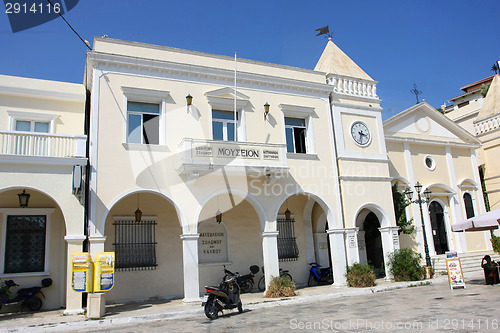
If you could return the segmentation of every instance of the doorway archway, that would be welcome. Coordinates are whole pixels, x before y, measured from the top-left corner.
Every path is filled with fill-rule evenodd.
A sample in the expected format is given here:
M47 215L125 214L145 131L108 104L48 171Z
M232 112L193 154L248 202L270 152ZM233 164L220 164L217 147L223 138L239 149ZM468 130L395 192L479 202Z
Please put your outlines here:
M435 250L437 255L443 254L449 250L446 228L445 224L444 211L442 205L435 201L432 201L429 206L429 211L431 223L433 239L434 243Z
M371 211L366 217L363 222L363 227L365 238L366 256L368 263L374 267L374 271L377 276L384 276L384 259L382 241L381 234L379 229L381 226L379 221L376 215Z

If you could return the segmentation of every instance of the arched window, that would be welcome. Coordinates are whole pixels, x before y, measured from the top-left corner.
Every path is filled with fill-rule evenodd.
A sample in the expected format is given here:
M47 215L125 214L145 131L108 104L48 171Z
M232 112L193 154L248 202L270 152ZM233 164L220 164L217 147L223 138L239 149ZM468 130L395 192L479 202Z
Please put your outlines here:
M463 196L466 212L467 219L468 219L475 216L474 211L472 199L472 197L469 193L465 193Z

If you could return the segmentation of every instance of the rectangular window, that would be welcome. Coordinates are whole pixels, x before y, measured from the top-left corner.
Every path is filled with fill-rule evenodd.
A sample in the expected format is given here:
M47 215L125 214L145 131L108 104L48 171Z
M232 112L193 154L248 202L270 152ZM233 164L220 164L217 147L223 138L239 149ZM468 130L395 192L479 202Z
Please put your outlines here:
M228 141L235 141L235 121L234 116L235 118L234 112L226 111L213 110L212 113L213 140ZM238 112L236 115L238 121Z
M45 267L46 215L7 215L7 221L5 243L5 261L4 273L15 273L38 272L43 272Z
M129 219L123 219L115 220L115 243L113 244L115 248L115 257L116 261L115 266L117 270L151 270L157 267L155 249L156 245L155 236L155 229L156 223L154 219L147 219L143 217L141 221L137 222L133 218Z
M160 104L135 102L127 101L128 129L127 137L128 143L152 144L159 145L160 112Z
M294 234L294 217L289 220L285 218L278 218L277 221L278 232L279 232L277 240L278 250L278 257L280 261L296 261L299 256L299 251L296 242L296 238Z
M287 152L292 153L306 153L306 128L304 119L285 117L285 132L286 136Z

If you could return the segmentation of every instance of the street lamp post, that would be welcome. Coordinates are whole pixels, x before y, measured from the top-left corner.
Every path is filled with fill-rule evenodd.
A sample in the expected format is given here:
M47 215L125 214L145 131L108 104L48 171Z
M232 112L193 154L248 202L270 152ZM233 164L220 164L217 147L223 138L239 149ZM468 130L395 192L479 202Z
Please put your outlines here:
M428 245L425 228L423 212L422 207L422 203L426 203L429 202L431 195L431 191L428 189L425 190L423 194L426 199L422 199L421 194L422 185L418 181L414 186L417 193L418 199L413 201L413 191L408 186L405 191L405 194L410 202L419 204L422 227L423 236L426 262L427 267L432 267L429 251Z

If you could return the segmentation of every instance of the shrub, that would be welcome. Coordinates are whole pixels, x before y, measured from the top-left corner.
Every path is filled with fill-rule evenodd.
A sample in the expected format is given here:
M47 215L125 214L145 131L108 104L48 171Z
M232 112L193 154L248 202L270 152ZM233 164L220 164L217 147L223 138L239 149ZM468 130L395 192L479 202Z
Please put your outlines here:
M270 284L268 289L265 295L266 298L272 298L287 297L296 296L295 289L296 291L296 287L293 281L286 279L282 277L273 277Z
M500 253L500 237L495 236L492 232L491 237L491 241L493 249L496 253Z
M351 266L347 266L347 271L345 275L347 279L348 287L371 287L375 285L375 281L376 277L373 271L373 267L367 264L355 263Z
M400 249L389 255L389 261L390 271L394 277L394 281L414 281L421 280L425 274L425 268L421 266L421 262L422 258L420 254L415 252L411 249Z

